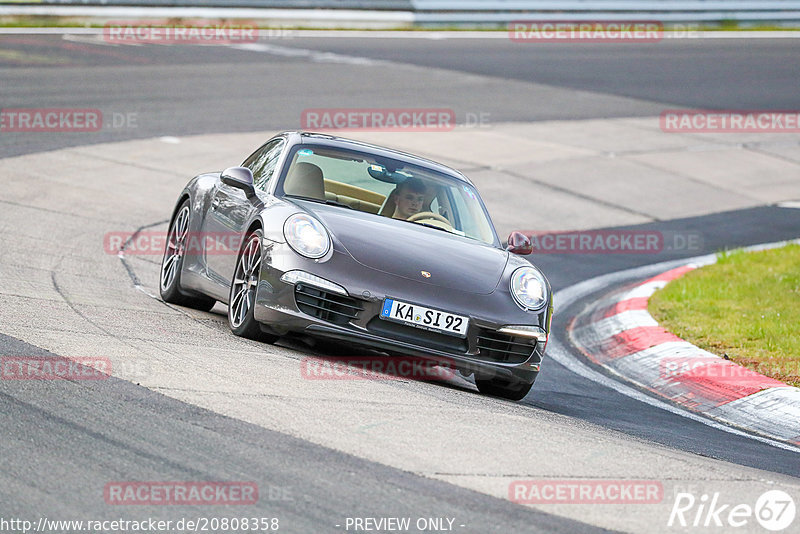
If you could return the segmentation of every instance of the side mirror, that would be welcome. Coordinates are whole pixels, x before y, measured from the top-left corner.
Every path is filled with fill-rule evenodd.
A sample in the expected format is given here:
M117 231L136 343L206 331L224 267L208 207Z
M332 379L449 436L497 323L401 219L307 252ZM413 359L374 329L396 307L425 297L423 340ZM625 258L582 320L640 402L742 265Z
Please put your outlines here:
M243 190L248 198L256 196L254 185L254 180L253 175L250 169L245 167L231 167L222 171L220 179L223 183L232 187L238 188Z
M533 250L531 239L527 236L517 231L513 231L509 236L507 250L515 254L524 255L532 254Z

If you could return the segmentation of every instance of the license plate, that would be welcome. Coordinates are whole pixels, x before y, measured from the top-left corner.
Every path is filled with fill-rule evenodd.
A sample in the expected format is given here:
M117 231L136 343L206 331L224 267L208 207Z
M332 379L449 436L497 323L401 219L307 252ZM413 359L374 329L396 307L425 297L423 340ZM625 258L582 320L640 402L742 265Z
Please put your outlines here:
M397 300L386 297L380 314L380 318L427 330L460 337L466 337L469 319L466 317Z

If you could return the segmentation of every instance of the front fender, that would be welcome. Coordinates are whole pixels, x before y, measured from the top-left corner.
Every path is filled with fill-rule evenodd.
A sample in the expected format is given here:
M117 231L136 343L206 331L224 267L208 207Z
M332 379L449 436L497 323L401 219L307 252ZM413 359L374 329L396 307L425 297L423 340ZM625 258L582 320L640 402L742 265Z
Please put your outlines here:
M264 203L264 205L257 217L261 222L265 240L283 244L286 240L283 231L285 221L293 214L304 212L305 211L293 204L284 201L275 197L270 197Z

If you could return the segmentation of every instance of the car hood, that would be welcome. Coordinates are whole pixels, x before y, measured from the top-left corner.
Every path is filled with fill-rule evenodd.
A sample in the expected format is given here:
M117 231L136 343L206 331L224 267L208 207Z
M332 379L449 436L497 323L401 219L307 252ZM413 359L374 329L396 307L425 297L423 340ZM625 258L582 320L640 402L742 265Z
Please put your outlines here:
M481 294L488 294L494 291L503 273L508 260L508 252L483 243L419 225L332 206L316 205L310 209L329 230L355 261L367 267L432 286ZM431 277L424 277L423 271L429 273Z

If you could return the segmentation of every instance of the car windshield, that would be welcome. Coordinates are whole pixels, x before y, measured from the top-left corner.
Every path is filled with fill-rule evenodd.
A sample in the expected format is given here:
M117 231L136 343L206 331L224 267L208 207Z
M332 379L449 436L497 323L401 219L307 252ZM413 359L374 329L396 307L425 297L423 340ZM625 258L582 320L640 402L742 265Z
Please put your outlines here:
M284 193L288 196L303 198L426 226L435 231L443 231L493 244L496 239L491 223L475 189L467 183L425 167L365 153L327 147L303 146L295 150L283 184Z

